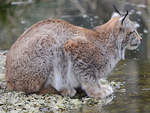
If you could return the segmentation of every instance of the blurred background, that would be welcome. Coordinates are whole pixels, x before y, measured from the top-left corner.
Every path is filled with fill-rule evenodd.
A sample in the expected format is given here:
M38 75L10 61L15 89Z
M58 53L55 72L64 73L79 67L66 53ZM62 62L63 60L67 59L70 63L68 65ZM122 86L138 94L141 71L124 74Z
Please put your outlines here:
M112 15L113 9L114 4L120 11L124 11L128 10L130 13L130 19L136 22L138 32L143 38L142 43L138 49L133 51L127 51L126 60L120 62L111 74L109 80L114 81L118 81L122 83L122 87L120 87L120 90L116 91L113 97L113 100L108 104L102 107L101 110L97 107L91 108L95 113L99 112L100 113L150 113L150 0L0 0L0 50L9 50L10 47L19 36L29 27L33 24L41 20L48 18L60 18L66 20L71 23L75 25L81 26L90 29L98 25L100 25L108 21ZM81 108L84 109L89 109L87 108Z

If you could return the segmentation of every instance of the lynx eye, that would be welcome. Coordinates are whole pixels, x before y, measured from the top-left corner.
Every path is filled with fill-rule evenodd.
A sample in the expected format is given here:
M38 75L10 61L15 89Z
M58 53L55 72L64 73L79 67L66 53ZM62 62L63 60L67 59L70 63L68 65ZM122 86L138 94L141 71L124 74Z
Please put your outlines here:
M128 34L130 35L134 33L135 31L136 30L132 31Z

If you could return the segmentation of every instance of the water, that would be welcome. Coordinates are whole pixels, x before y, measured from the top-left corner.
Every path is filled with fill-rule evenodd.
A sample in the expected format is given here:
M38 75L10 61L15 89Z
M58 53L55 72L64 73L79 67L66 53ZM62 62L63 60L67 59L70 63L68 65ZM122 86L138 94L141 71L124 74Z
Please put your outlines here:
M90 107L84 106L78 110L70 111L78 113L81 112L91 113L89 112L96 113L150 113L150 36L149 32L150 30L150 26L148 18L150 15L150 10L149 5L144 5L144 0L139 1L127 0L122 1L120 0L95 0L91 1L83 0L78 1L72 0L27 0L23 2L13 2L10 4L9 2L5 3L0 0L0 50L8 50L10 47L23 31L33 24L40 20L47 18L59 18L64 19L68 21L73 24L81 26L88 28L91 28L95 26L106 22L111 16L113 9L111 4L115 4L120 9L125 10L129 10L131 14L131 19L137 22L138 31L143 38L142 43L138 49L134 51L127 51L125 60L119 63L111 74L109 80L122 83L121 87L115 92L113 96L113 100L106 103L102 106L96 106Z

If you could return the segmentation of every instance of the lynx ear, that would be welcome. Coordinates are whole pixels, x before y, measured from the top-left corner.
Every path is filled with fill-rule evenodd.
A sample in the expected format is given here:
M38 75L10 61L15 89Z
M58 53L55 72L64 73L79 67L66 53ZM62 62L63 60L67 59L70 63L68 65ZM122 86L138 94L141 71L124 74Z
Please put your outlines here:
M120 15L121 17L121 14L118 9L117 9L115 5L113 5L114 11Z
M122 25L124 21L128 15L128 9L124 17L122 18L121 23Z

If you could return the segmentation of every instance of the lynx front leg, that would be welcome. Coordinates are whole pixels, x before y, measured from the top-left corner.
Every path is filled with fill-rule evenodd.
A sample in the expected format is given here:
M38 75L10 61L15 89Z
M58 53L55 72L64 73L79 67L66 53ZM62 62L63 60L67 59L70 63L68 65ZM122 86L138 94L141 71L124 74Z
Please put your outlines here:
M96 74L98 74L97 70L92 66L81 64L77 66L76 65L76 69L75 67L76 72L80 72L78 74L79 79L78 77L79 82L80 80L81 87L86 93L89 97L99 98L103 98L113 93L112 87L108 84L103 84L102 81L99 80Z
M83 81L82 81L81 85L83 86L81 86L83 90L85 90L88 96L90 97L99 98L103 98L108 96L113 93L113 90L111 86L105 84L105 85L100 84L95 81L93 84L93 82L85 81L87 82Z
M102 97L101 93L100 88L97 84L93 83L85 82L82 81L81 86L82 88L86 93L89 97L99 98L100 97L101 98Z
M106 97L105 96L105 95L102 88L97 79L96 73L96 69L94 67L82 64L81 62L80 65L77 66L77 64L74 69L76 69L73 71L77 72L76 75L78 75L78 79L82 89L84 90L89 97L100 98Z
M113 93L113 89L110 85L109 83L104 83L107 81L103 79L100 79L98 82L101 88L101 90L103 97L105 97L111 95Z
M109 95L111 91L107 91L107 88L103 87L98 81L97 79L101 77L98 75L102 65L103 65L103 61L104 57L103 55L95 45L95 44L91 42L86 40L86 38L82 37L77 37L71 40L68 40L64 45L64 49L66 53L66 54L70 56L73 63L73 72L74 72L81 87L86 92L89 97L99 98L100 97L102 98Z

